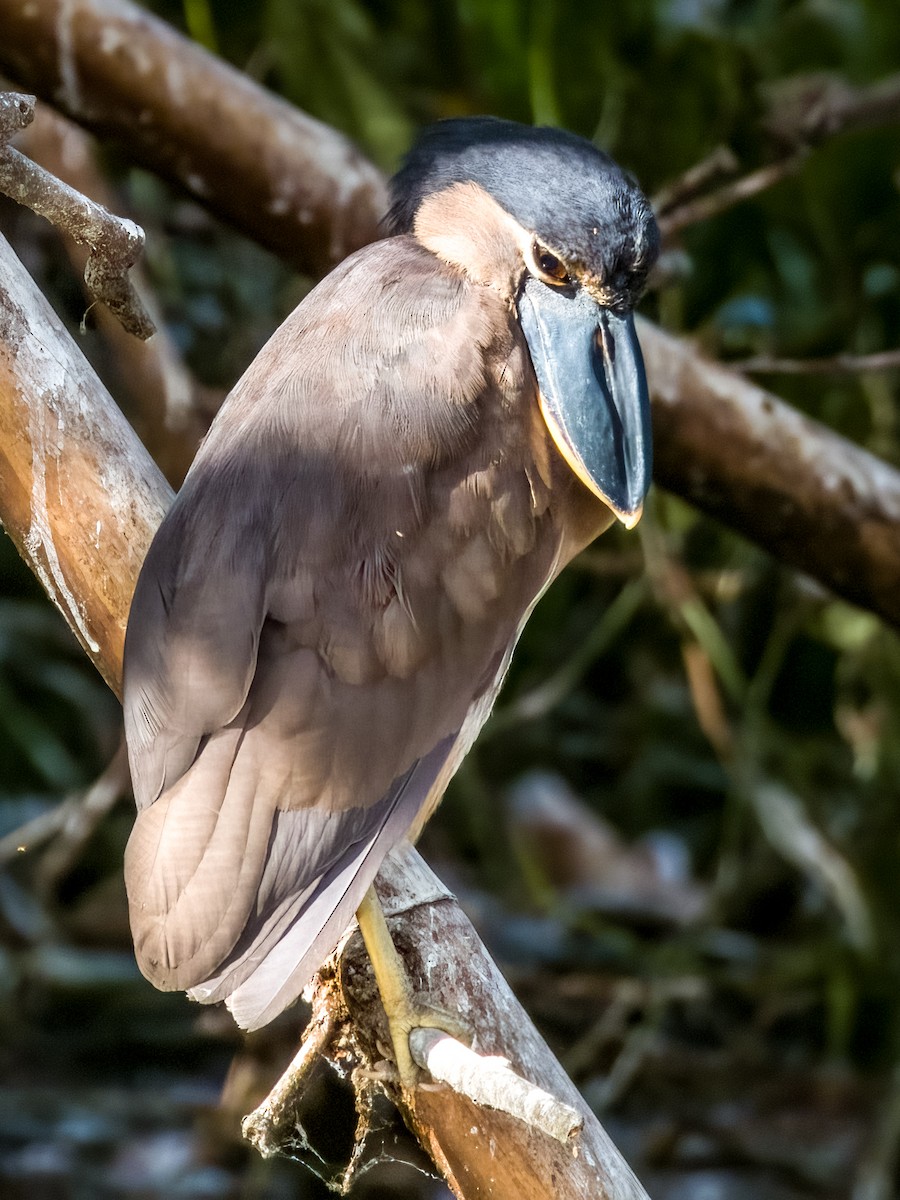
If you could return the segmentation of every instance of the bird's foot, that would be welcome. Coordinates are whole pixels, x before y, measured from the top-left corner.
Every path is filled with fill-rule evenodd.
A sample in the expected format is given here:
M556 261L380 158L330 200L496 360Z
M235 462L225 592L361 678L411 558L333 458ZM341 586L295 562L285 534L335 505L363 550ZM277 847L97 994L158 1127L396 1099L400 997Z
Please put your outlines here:
M370 888L357 910L360 931L367 949L388 1022L400 1085L405 1090L411 1090L419 1085L420 1070L413 1059L409 1044L410 1031L417 1028L438 1028L469 1043L471 1036L458 1017L423 1000L415 993L403 962L392 941L383 912L374 889Z
M418 1028L437 1029L468 1044L472 1041L471 1031L459 1018L448 1011L430 1003L415 995L407 977L404 976L405 996L401 999L395 995L391 1006L386 1011L400 1086L405 1090L412 1090L420 1085L422 1070L412 1057L409 1038L412 1031Z

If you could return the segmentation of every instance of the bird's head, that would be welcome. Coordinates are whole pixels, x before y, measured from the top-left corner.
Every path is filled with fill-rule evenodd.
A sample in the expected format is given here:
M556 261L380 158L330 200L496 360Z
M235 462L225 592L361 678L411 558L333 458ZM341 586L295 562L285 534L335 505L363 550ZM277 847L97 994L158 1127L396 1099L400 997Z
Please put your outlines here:
M542 413L560 452L581 480L629 526L637 522L650 481L652 461L649 401L644 367L631 314L659 251L659 233L649 204L634 181L614 161L586 140L561 130L531 127L487 117L440 121L422 134L392 182L391 233L413 233L427 248L481 284L499 288L513 304L526 339L539 387Z

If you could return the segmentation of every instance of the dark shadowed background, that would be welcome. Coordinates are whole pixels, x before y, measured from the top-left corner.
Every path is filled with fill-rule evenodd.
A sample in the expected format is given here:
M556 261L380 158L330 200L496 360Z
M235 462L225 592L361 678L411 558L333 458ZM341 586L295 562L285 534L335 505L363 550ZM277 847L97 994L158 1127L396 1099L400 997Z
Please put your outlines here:
M900 647L895 632L658 489L635 533L613 532L584 554L544 598L525 633L497 711L423 839L424 854L461 899L531 1013L656 1200L888 1200L897 1194L900 1117ZM783 398L900 466L899 367L864 371L857 359L900 346L900 123L828 136L800 162L790 131L830 87L874 85L900 67L900 9L894 0L456 0L272 0L259 4L187 0L154 5L157 13L307 111L346 132L384 169L392 169L421 122L479 112L568 127L599 142L660 199L698 163L720 162L705 191L772 163L793 163L782 180L671 238L644 312L726 363L754 359L755 376ZM139 976L130 953L120 864L132 807L115 768L82 800L117 751L120 710L5 537L0 542L0 1194L37 1200L130 1197L315 1197L326 1194L305 1166L262 1163L240 1145L238 1123L288 1058L304 1021L299 1009L244 1047L227 1017L154 992ZM146 268L175 348L195 380L194 400L207 414L311 283L106 147L99 160L118 207L147 230ZM124 408L133 403L119 353L93 319L62 241L44 222L4 200L0 225L70 326ZM442 1197L447 1191L404 1161L416 1155L387 1116L353 1196ZM297 1151L325 1175L348 1153L354 1114L323 1078ZM839 355L852 359L813 372L802 364Z

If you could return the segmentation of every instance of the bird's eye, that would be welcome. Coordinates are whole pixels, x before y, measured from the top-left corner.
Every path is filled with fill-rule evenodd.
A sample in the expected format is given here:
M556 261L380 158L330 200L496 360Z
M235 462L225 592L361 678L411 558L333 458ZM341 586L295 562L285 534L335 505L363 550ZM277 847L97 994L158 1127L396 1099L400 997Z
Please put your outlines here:
M536 242L533 248L534 262L546 282L562 285L570 284L571 280L565 264L554 254Z

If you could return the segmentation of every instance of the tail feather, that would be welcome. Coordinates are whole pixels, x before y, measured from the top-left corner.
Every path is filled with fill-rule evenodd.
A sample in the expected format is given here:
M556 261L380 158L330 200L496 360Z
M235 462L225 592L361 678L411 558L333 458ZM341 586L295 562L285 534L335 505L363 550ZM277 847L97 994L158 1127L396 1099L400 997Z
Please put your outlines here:
M455 735L442 740L429 754L420 759L397 788L374 835L353 845L325 874L284 906L277 919L258 931L238 963L233 960L221 972L190 990L191 998L208 1004L224 998L238 1025L250 1030L264 1026L295 1000L340 939L388 851L410 829L442 774L442 770L456 739Z

